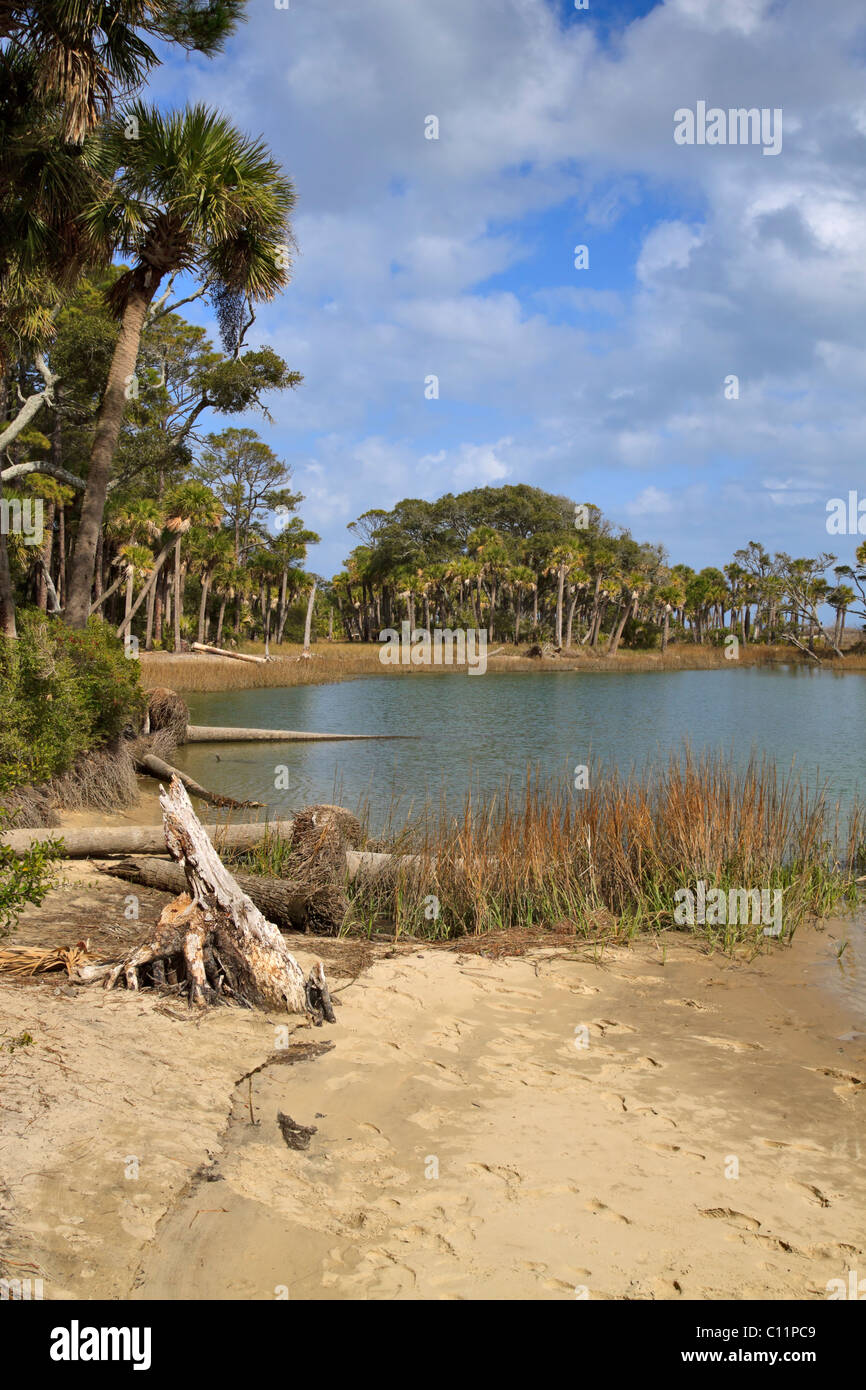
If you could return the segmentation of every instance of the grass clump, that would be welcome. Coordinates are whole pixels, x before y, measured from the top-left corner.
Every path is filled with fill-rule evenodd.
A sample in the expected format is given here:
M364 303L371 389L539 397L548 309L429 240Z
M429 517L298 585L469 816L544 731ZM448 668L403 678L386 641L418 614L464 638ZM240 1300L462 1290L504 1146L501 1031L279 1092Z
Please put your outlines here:
M845 817L828 800L823 785L804 786L793 773L781 777L772 762L753 760L741 769L719 754L694 757L688 750L665 765L627 774L592 766L587 788L576 793L529 773L520 798L507 789L500 797L478 802L467 797L461 817L429 812L391 838L391 848L402 856L387 873L370 882L359 881L352 891L352 917L368 930L388 917L399 934L438 939L497 931L565 927L582 939L627 940L638 933L680 927L725 950L763 938L767 918L750 911L744 920L707 919L682 926L676 915L679 889L695 891L699 881L726 894L759 891L782 894L779 936L788 940L807 916L824 916L841 903L856 901L858 861L863 852L863 815L858 805Z

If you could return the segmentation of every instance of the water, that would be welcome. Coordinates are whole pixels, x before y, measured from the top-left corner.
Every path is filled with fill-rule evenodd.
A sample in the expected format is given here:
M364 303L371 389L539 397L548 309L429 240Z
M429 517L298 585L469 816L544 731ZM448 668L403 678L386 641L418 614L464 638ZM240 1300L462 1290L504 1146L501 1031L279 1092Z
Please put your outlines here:
M193 723L352 733L408 733L415 741L305 744L197 744L178 751L177 763L212 790L267 803L275 812L288 813L307 803L338 800L352 809L369 799L372 828L381 826L395 798L404 812L445 791L456 809L469 787L487 793L501 789L507 778L520 785L528 763L571 787L576 766L597 757L624 770L681 747L686 738L694 749L727 752L742 764L752 752L769 754L783 770L794 761L801 774L813 778L819 773L842 803L866 792L866 677L796 666L702 671L581 673L568 671L469 675L451 672L408 676L376 676L336 684L187 695ZM288 768L288 789L275 791L276 768Z

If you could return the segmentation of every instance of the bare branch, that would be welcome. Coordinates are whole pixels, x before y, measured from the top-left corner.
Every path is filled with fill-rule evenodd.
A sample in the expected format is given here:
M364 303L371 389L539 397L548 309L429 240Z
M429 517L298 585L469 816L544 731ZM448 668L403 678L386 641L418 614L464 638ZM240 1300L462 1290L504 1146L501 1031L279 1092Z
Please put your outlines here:
M45 383L45 389L41 392L36 392L24 400L19 389L19 397L24 401L16 416L0 433L0 453L8 447L29 424L43 405L54 406L54 389L59 378L51 372L42 354L37 354L34 360L35 365Z
M78 490L84 491L86 484L84 479L48 461L29 461L22 463L14 464L0 471L0 477L4 483L19 477L35 473L52 477Z

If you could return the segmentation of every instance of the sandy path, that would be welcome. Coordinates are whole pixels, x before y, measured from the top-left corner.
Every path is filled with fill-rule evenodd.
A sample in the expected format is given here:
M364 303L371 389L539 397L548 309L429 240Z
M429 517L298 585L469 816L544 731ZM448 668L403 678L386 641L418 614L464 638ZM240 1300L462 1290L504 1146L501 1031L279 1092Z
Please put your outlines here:
M826 1297L826 1282L864 1264L866 1181L860 1168L866 1075L855 999L830 999L815 983L832 968L834 933L801 934L793 949L744 967L704 956L671 938L664 958L649 945L606 954L603 965L548 955L499 961L429 949L380 961L342 995L334 1050L312 1062L267 1068L252 1078L255 1125L249 1122L248 1083L239 1088L217 1168L178 1199L142 1258L134 1286L139 1298L575 1298L791 1298ZM278 1109L319 1129L306 1153L287 1150L275 1122ZM574 1029L586 1026L590 1046L577 1049Z

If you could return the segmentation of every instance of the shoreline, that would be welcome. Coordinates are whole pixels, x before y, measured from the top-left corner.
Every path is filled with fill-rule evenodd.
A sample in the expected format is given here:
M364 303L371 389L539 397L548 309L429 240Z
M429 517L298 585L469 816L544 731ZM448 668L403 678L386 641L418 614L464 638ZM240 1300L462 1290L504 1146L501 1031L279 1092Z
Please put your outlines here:
M319 642L309 661L300 659L301 647L286 645L264 665L254 665L224 657L193 653L143 652L138 655L144 689L168 686L182 695L243 689L276 688L333 682L379 675L396 679L439 675L466 669L462 667L387 666L378 659L382 648L375 644ZM827 671L840 675L866 673L866 653L851 653L842 660L822 658L820 665L792 647L748 646L734 662L726 658L724 649L685 644L670 647L664 658L659 651L620 650L614 659L587 656L575 648L570 656L529 658L523 650L506 646L488 657L487 674L508 673L567 672L623 674L788 666ZM261 644L243 644L243 653L262 654Z
M502 942L467 939L441 946L290 938L302 964L322 953L338 1001L336 1026L316 1031L290 1018L289 1054L275 1049L277 1018L225 1008L197 1016L176 1001L69 986L58 977L24 985L0 980L7 1036L29 1031L34 1043L0 1055L4 1078L0 1141L6 1187L0 1190L0 1257L39 1269L47 1298L271 1299L284 1287L292 1299L818 1298L863 1257L866 1244L866 1177L858 1166L866 1090L864 916L847 919L801 929L790 947L775 947L749 961L708 955L699 943L675 933L599 951L538 942L517 955L501 954ZM115 943L147 929L121 915L127 886L67 863L75 881L22 920L14 940L57 944L73 933L69 916L99 918ZM276 1123L277 1110L318 1129L307 1151L287 1150ZM156 914L167 895L144 892L141 918ZM334 1046L290 1066L301 1042ZM853 939L844 979L835 955L841 938ZM740 1177L725 1176L735 1157Z

